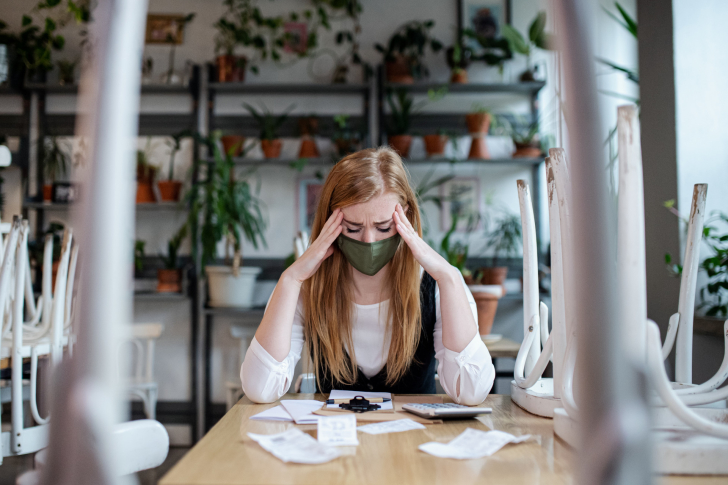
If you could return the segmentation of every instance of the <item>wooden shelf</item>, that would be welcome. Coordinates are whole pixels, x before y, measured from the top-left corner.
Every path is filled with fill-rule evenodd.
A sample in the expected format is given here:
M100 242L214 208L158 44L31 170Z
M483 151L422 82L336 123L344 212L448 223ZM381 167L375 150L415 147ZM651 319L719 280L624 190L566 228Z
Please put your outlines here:
M491 165L503 165L536 166L544 162L544 158L510 158L488 159L457 159L454 163L452 158L438 157L433 158L403 159L405 164L418 165L430 163L445 163ZM290 166L298 162L303 159L278 158L274 159L263 159L237 158L233 160L237 165L261 167L272 166ZM336 158L321 157L308 159L305 166L333 166L337 160ZM208 162L212 163L214 160L208 158Z
M29 83L25 85L25 90L43 92L53 94L78 94L79 85L71 85L47 84L41 83ZM190 94L191 90L190 86L186 85L145 84L141 85L141 94Z
M136 212L157 211L186 211L188 207L175 202L158 202L156 203L135 204ZM33 201L25 201L23 204L23 208L39 210L60 211L65 211L69 210L73 204L54 203Z

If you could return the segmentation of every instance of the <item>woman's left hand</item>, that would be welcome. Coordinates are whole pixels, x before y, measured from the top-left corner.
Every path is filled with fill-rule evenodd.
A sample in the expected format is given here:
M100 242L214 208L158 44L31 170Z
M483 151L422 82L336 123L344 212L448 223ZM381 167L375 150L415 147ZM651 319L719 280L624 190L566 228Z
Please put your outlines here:
M447 261L424 241L414 229L405 214L403 209L399 203L395 207L393 218L395 225L397 231L405 242L409 247L415 258L424 269L428 273L437 281L447 277L451 277L456 271Z

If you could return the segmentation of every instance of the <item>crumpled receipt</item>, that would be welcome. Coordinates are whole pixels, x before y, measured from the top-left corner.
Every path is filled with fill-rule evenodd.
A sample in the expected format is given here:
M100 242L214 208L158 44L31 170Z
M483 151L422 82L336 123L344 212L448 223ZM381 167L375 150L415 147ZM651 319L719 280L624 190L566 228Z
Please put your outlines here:
M523 435L518 437L502 431L495 430L486 432L471 428L467 428L464 432L448 443L432 442L425 443L419 446L419 449L434 456L443 458L466 459L474 459L489 456L493 454L509 443L520 443L529 439L531 435Z
M284 462L289 462L307 464L319 464L328 462L340 456L339 451L332 447L326 446L320 443L310 435L296 428L291 428L283 432L272 435L262 435L251 433L247 433L248 436L259 444L263 448Z

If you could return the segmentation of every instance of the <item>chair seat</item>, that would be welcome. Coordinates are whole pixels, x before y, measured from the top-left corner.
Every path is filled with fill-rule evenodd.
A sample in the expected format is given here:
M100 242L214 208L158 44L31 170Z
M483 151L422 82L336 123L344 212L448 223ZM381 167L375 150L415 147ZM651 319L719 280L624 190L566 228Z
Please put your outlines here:
M45 337L31 345L23 345L21 348L21 354L23 358L30 358L32 346L37 348L37 355L47 355L51 353L50 337ZM12 341L3 338L2 342L2 346L0 349L0 359L10 358L12 350ZM68 347L69 338L67 334L62 337L62 343L63 347Z

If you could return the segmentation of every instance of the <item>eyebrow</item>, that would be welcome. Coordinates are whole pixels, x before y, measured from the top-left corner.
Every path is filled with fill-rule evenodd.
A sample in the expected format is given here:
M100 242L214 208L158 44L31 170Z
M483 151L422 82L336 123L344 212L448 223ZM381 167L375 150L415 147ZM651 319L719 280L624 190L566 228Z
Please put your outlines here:
M343 221L348 224L354 226L360 227L363 226L363 223L357 223L349 221L345 219ZM374 225L380 225L392 222L392 221L391 217L389 220L374 222Z

